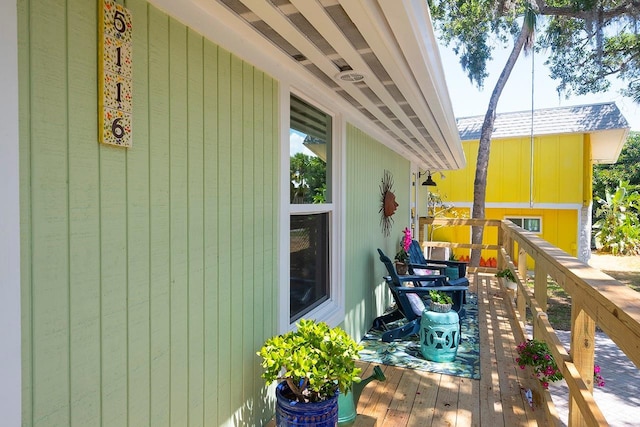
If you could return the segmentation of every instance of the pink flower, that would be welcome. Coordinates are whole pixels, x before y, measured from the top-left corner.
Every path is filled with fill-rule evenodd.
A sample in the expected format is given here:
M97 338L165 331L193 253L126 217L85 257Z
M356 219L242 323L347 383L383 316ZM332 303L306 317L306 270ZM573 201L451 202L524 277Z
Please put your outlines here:
M548 389L549 383L547 382L542 382L542 384L543 388Z
M411 232L410 228L405 227L403 231L404 235L403 240L403 250L408 251L410 247L412 239Z

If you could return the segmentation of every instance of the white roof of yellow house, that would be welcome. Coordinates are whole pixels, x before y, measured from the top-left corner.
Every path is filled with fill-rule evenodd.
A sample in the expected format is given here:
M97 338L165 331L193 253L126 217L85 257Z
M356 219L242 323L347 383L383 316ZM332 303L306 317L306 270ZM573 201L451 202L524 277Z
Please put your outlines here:
M630 129L629 124L614 102L605 103L533 110L533 135L537 136L557 134L582 133L591 135L592 151L592 159L594 163L615 163L626 140ZM500 139L527 136L531 135L532 115L531 111L501 113L496 115L492 139ZM457 118L457 123L461 140L479 140L484 116Z

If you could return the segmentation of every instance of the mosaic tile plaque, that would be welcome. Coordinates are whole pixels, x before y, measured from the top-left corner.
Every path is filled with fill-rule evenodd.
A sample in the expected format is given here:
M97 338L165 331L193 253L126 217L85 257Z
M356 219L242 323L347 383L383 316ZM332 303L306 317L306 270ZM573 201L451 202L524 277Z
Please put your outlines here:
M131 115L119 110L106 107L103 110L103 114L101 132L101 139L103 143L112 145L130 147L130 141L127 137L131 135Z
M105 72L104 77L103 93L104 101L104 107L107 108L116 109L125 112L132 112L132 91L131 80L121 75L113 74Z
M132 50L130 44L127 44L117 39L107 37L104 39L103 62L105 69L104 71L130 78L131 77L132 61L131 62Z
M99 66L100 92L100 102L99 109L100 131L99 138L102 143L130 148L132 144L132 112L133 102L132 57L132 18L130 12L121 5L111 0L103 0L99 21L100 29L100 50L101 60Z

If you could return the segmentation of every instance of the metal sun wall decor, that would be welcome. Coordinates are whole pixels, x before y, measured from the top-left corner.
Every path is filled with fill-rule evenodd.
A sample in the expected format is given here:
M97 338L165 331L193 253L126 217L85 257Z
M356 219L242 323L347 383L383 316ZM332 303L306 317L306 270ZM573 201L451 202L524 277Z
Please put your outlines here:
M398 205L393 189L393 177L388 170L384 170L383 178L382 178L380 186L381 198L381 206L379 212L381 215L380 223L384 237L388 237L390 234L390 230L393 223L392 215L395 213Z

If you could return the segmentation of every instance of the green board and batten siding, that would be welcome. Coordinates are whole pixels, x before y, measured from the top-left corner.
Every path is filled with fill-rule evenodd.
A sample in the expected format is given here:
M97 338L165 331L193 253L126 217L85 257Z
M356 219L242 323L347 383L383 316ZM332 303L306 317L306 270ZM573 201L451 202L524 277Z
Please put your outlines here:
M348 193L346 211L346 248L345 252L348 263L345 276L346 312L344 323L348 333L359 339L369 328L374 317L382 313L389 304L389 294L381 277L387 274L383 264L379 260L376 248L380 248L391 258L398 249L403 229L409 225L409 207L410 165L408 161L356 127L347 125L347 138L346 193ZM383 235L380 223L381 214L379 210L381 205L380 186L385 169L392 173L394 184L393 188L399 207L392 217L394 223L387 238Z
M275 81L143 1L125 1L134 18L133 63L134 83L133 148L123 149L97 144L97 1L71 0L62 2L19 0L20 134L23 375L23 426L164 425L195 426L257 424L268 417L256 349L277 330L277 222L278 85Z

